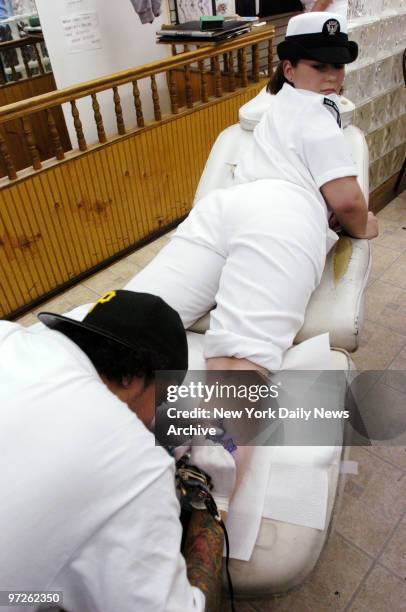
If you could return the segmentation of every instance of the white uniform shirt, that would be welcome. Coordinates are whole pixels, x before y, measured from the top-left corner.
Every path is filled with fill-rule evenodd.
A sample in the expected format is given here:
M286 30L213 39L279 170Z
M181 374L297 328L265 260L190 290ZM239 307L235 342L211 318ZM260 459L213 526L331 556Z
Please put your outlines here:
M199 611L204 609L204 595L188 583L183 556L180 552L181 531L179 507L174 488L174 463L164 450L155 446L154 437L125 405L109 392L85 354L70 340L58 332L47 330L39 335L13 323L0 321L0 487L2 500L0 506L0 590L63 590L65 608L71 612L178 612L182 610ZM20 607L3 608L18 611Z
M271 106L254 129L254 136L250 151L245 152L243 159L238 163L235 173L236 181L247 182L265 178L282 180L291 185L303 189L307 196L327 217L327 208L320 190L323 184L338 178L357 175L356 167L343 133L337 122L337 117L332 109L324 104L325 95L297 89L285 83L280 92L273 97Z

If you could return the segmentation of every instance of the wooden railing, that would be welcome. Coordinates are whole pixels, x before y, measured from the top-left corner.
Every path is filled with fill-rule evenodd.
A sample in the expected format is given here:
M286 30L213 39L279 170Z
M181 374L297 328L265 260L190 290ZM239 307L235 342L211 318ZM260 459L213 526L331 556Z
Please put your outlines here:
M156 62L62 90L49 92L0 107L0 162L6 174L0 181L0 317L15 317L122 256L131 252L154 236L179 222L190 210L198 182L211 148L218 134L236 121L239 108L259 92L272 68L272 54L263 51L271 49L273 27L264 27L220 45L187 52ZM69 151L63 136L61 116L63 111L74 149ZM24 167L16 162L16 131L27 162ZM27 84L45 79L45 74L41 78L25 79ZM115 287L122 286L121 279L113 281ZM44 129L35 129L39 118ZM47 136L52 147L43 147Z
M273 62L272 49L273 26L264 26L240 37L212 47L207 46L135 68L21 101L0 108L0 160L4 166L8 179L2 179L0 186L6 185L20 176L1 130L7 122L19 120L23 128L26 146L29 153L32 173L40 171L43 167L32 130L30 116L37 113L45 113L54 154L53 163L62 163L66 155L54 116L54 111L67 103L70 107L78 147L69 156L80 154L110 141L170 120L179 114L191 112L195 108L234 94L237 90L247 88L250 83L257 83L261 80L258 51L260 43L266 43L268 47L266 72L271 75ZM89 143L82 123L77 101L86 97L90 98L99 142ZM112 103L116 120L116 132L107 134L97 94L110 90L112 94ZM134 117L124 117L119 90L119 86L131 84L134 102ZM149 79L154 119L147 121L143 109L143 101L139 86L141 79ZM166 76L171 109L163 109L157 84L157 77L160 73ZM27 177L27 170L23 170L23 177Z
M49 59L43 54L44 40L42 35L29 36L19 39L6 41L0 43L0 85L16 82L26 78L31 78L37 75L42 75L51 70Z

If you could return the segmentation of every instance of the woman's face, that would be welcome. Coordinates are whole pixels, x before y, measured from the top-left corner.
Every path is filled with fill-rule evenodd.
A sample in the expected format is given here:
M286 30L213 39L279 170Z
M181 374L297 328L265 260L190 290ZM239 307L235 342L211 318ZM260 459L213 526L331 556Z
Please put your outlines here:
M328 64L313 60L301 59L295 68L289 60L283 60L283 69L285 78L297 88L327 95L333 93L339 94L344 80L345 72L345 67L341 64Z

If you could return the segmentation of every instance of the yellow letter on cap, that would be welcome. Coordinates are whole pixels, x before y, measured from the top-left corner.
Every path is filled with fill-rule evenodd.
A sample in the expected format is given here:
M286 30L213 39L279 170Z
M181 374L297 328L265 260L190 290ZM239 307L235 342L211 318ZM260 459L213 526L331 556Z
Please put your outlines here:
M116 295L116 291L110 291L106 293L101 297L95 303L90 309L88 313L92 312L95 307L99 304L104 304L110 302Z

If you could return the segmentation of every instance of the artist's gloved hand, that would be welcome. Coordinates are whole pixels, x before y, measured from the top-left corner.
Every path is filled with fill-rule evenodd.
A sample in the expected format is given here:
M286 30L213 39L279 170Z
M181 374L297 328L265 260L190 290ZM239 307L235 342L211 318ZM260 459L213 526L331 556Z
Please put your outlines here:
M233 456L219 444L206 440L203 446L192 446L190 463L198 467L205 472L211 477L213 486L211 493L219 510L226 512L228 511L229 503L235 487L236 479L236 465Z
M189 439L181 446L175 447L174 451L175 461L177 461L187 453L189 453L191 449L191 439Z

